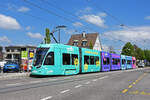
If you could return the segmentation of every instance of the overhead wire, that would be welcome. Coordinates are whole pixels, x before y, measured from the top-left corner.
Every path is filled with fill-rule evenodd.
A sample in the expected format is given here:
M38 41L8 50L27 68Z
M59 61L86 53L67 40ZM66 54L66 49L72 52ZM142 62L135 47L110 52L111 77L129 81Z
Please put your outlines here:
M47 4L51 7L53 6L53 7L62 11L63 12L72 16L72 18L76 20L77 19L82 22L85 22L89 24L87 25L86 24L87 28L91 29L93 29L91 30L96 32L93 28L89 27L90 26L87 26L92 23L85 21L84 20L80 18L80 16L75 15L77 14L73 14L73 13L68 11L61 7L56 5L53 3L51 2L53 1L50 2L46 0L40 0L41 2L45 2Z
M76 21L72 19L70 19L68 18L58 14L48 9L41 7L37 4L33 3L28 0L22 0L25 2L32 6L33 6L42 10L48 13L58 17L65 20L65 21L73 23ZM96 31L84 25L82 26L83 25L78 25L84 27L86 29Z

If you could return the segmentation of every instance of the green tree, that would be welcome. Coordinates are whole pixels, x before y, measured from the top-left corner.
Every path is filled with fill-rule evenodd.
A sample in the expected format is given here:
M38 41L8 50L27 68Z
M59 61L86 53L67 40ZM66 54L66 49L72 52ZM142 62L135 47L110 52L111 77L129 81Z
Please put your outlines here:
M129 42L127 42L122 49L122 50L121 54L124 55L130 56L134 56L134 49L133 45Z
M45 38L44 39L46 44L50 44L51 41L50 36L50 31L47 27L46 29Z
M89 48L92 49L93 49L93 45L92 41L90 41Z
M146 60L150 62L150 50L144 50L145 58Z
M144 60L145 59L145 55L144 51L140 48L137 48L135 51L136 56L135 54L136 59L140 60Z

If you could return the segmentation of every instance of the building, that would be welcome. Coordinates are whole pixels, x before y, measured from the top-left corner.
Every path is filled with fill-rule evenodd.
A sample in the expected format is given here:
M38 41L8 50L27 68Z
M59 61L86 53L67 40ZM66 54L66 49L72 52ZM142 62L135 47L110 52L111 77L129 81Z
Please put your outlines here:
M66 44L69 45L76 46L86 48L91 48L92 49L101 51L102 49L100 40L99 33L90 33L86 34L84 31L82 34L75 34L70 37L72 38L70 38L68 43Z
M21 64L21 55L22 51L36 50L35 49L37 48L34 46L6 46L5 49L5 58L4 56L6 62L7 61L13 61L19 63L17 64Z

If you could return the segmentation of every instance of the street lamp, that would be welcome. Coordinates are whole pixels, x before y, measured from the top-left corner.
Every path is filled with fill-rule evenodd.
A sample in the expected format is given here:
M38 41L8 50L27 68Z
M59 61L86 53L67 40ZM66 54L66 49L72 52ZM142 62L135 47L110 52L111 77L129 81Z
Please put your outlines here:
M64 25L60 25L55 28L58 29L59 33L58 36L59 44L60 42L60 29L63 29L67 27Z

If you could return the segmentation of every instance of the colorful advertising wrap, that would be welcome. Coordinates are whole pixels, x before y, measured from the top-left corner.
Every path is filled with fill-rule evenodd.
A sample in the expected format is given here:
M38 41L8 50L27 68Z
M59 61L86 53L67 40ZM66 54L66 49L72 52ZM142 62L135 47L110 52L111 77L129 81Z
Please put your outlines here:
M28 59L28 52L26 51L21 51L21 59Z

